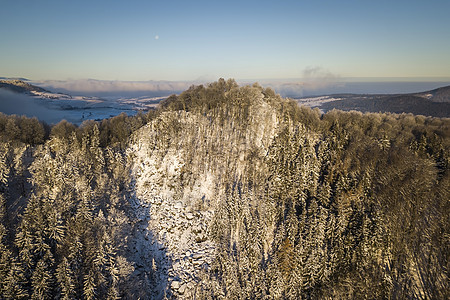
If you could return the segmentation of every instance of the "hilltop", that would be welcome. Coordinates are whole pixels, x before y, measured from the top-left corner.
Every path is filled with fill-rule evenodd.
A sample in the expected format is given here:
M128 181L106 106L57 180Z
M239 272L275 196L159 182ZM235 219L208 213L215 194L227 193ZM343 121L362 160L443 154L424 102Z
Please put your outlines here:
M400 114L403 113L411 113L415 115L419 115L450 118L450 86L440 88L419 93L397 94L337 94L314 97L308 97L297 99L297 103L308 105L312 107L318 107L325 112L335 109L346 111L354 110L364 112L387 112Z
M426 92L413 94L414 95L425 98L433 102L444 103L450 103L450 86L447 86L439 88Z
M9 79L3 80L4 79L0 80L0 88L1 88L12 91L12 92L21 93L42 92L40 93L47 92L49 91L34 85L28 83L22 80L16 79Z

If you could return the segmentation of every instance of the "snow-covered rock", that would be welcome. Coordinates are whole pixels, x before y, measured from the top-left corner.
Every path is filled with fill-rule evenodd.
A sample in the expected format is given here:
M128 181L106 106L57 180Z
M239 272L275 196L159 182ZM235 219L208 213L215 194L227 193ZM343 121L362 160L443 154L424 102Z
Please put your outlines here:
M214 175L206 171L202 175L202 179L195 183L193 188L182 189L180 179L182 170L186 163L185 153L171 148L167 149L159 149L152 143L143 143L143 138L139 137L138 142L131 146L129 154L133 156L132 163L132 176L134 180L134 186L135 196L132 202L135 206L136 213L143 218L148 215L148 221L144 222L145 226L143 235L152 237L152 244L144 239L143 243L156 246L148 246L149 255L141 259L154 258L158 270L167 270L167 272L158 272L152 287L155 290L164 286L166 296L174 296L179 299L190 299L196 283L200 280L197 276L202 268L207 268L214 258L214 243L207 238L207 229L214 213L212 205L205 206L199 205L207 200L213 193ZM144 128L140 131L140 135L147 136L152 132L151 128ZM155 299L163 296L163 293L152 295ZM150 264L144 264L149 270ZM150 270L143 271L151 273Z
M159 117L137 131L133 137L128 152L130 158L133 196L130 200L136 215L142 222L136 248L139 249L134 261L143 260L141 274L147 274L152 279L150 287L153 291L152 299L160 299L164 297L174 297L178 299L193 299L196 286L201 280L202 272L208 270L215 258L216 246L211 239L209 229L214 217L215 209L224 197L224 180L230 180L227 176L240 177L249 169L247 156L250 148L256 155L265 155L276 132L278 121L274 110L259 97L249 113L248 120L252 127L244 132L237 131L233 120L227 120L223 123L213 121L208 116L181 111L163 112ZM148 252L139 254L140 250Z

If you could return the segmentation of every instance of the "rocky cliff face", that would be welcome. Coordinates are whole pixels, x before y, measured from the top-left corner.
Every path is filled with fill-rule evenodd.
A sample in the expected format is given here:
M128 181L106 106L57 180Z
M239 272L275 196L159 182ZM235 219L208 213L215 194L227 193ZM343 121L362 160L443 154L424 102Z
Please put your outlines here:
M211 238L210 226L215 214L215 210L224 197L225 185L247 175L249 168L253 167L248 159L250 155L264 156L276 132L278 120L273 108L264 101L261 94L250 109L245 124L233 118L222 118L212 115L226 112L212 111L205 115L199 113L179 111L162 113L160 117L139 130L133 137L133 142L128 153L130 160L135 193L134 206L137 214L142 223L137 248L145 248L147 251L137 251L149 256L141 258L143 272L157 275L152 280L153 290L162 292L153 294L155 298L175 296L180 299L192 297L204 271L209 269L215 255L215 245Z

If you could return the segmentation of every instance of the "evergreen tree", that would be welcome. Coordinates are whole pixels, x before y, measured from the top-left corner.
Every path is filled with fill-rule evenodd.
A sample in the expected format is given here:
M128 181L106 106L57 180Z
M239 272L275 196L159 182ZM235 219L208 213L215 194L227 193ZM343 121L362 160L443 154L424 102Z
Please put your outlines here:
M19 264L14 261L11 261L9 270L3 286L2 292L2 296L6 299L28 299L29 295L25 287L26 282L25 273Z
M52 275L49 269L49 267L45 259L38 260L38 262L31 278L31 287L32 291L31 295L31 299L52 299Z
M75 295L74 290L75 289L74 276L69 263L66 257L64 257L58 266L56 273L56 277L58 285L59 297L61 299L67 300L71 299L75 299Z

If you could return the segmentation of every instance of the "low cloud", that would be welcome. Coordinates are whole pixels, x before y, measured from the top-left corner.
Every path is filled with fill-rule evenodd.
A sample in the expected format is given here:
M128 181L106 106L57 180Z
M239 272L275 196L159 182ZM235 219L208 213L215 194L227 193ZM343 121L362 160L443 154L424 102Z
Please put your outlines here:
M147 96L152 97L161 97L180 93L193 85L203 84L217 80L215 76L209 75L200 77L196 80L192 81L129 81L99 80L89 79L58 81L54 80L40 81L34 81L33 83L51 91L66 93L72 95L94 96L115 99L122 98ZM286 97L298 97L316 94L324 94L328 92L333 92L333 88L341 86L340 77L321 67L314 66L305 68L302 72L303 78L296 80L273 80L260 82L263 86L272 88L278 93ZM248 84L248 82L240 82L243 84Z
M72 91L85 92L94 92L117 91L151 91L166 90L173 89L174 86L165 82L145 82L123 81L110 81L94 80L89 79L85 80L79 80L57 81L49 81L35 82L41 86L56 89L64 89Z
M149 95L158 96L167 95L173 93L178 93L187 89L194 82L170 81L112 81L87 79L78 80L56 81L52 80L32 82L35 84L52 91L74 94L80 94L88 96L112 96L123 97L141 95L151 96Z

